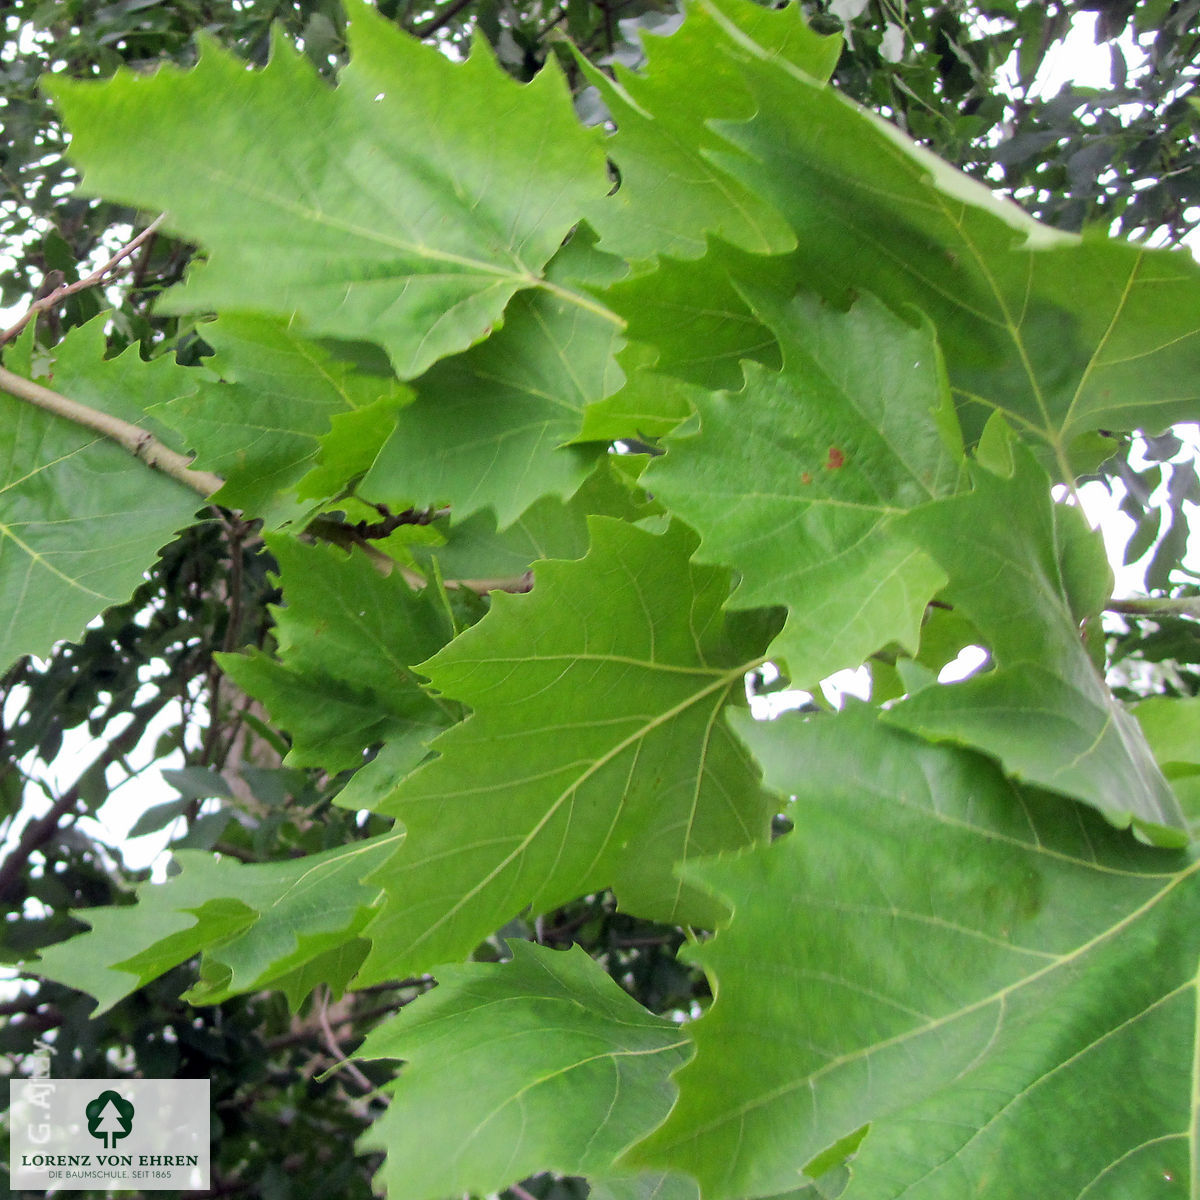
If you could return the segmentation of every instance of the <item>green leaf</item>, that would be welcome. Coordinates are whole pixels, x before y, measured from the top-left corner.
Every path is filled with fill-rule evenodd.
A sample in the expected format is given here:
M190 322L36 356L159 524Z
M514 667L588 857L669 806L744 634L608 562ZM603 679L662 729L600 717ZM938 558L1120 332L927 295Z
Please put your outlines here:
M1093 235L1082 238L1048 229L908 139L892 125L765 56L747 76L756 104L752 119L719 127L737 151L709 155L734 180L775 204L796 233L799 279L842 300L867 289L899 312L914 304L934 320L968 435L974 441L991 412L1003 411L1017 428L1048 443L1064 476L1072 442L1097 429L1162 428L1174 421L1195 419L1200 387L1200 269L1187 251L1151 251Z
M217 351L205 364L219 375L223 383L208 385L156 409L154 414L179 432L197 455L197 465L223 476L226 484L213 496L214 501L277 525L298 518L313 505L302 503L295 493L297 483L310 472L335 416L379 408L394 414L408 392L393 379L356 373L277 319L225 314L202 328L203 336ZM332 482L328 496L345 487L350 473Z
M635 439L645 441L671 432L691 414L692 408L688 398L691 389L684 382L650 370L658 354L643 344L631 343L618 353L617 360L626 381L616 394L589 405L584 414L582 428L576 440L581 441Z
M484 508L492 509L502 530L544 496L570 497L590 474L602 447L566 446L580 431L585 406L614 392L622 380L613 355L616 328L612 319L586 310L554 293L529 291L519 295L509 304L503 327L474 349L436 365L416 383L417 401L399 415L398 423L361 485L360 494L396 507L449 504L460 520ZM557 282L568 278L577 258L568 248L546 274Z
M1168 780L1187 818L1193 840L1200 840L1200 697L1178 697L1156 696L1132 705L1130 710L1136 718L1158 763Z
M589 1181L589 1200L699 1200L699 1192L696 1182L692 1178L669 1172L642 1172L635 1175L615 1175Z
M727 145L713 127L716 120L749 117L755 105L740 66L758 54L771 54L824 81L831 74L841 50L841 38L817 36L808 28L797 6L774 11L746 0L721 0L708 6L693 5L683 26L669 38L645 38L646 72L638 75L615 66L615 80L583 63L586 78L598 89L619 129L605 149L618 166L619 186L612 196L590 203L585 212L604 249L638 260L660 255L695 257L704 253L707 233L752 252L766 254L791 250L795 236L770 201L731 178L710 161L711 151ZM739 38L720 38L717 31L735 25Z
M91 193L146 208L169 210L172 230L207 247L211 257L168 302L175 311L217 309L296 318L301 334L376 341L387 349L401 378L414 377L439 358L464 349L485 335L516 291L540 285L542 269L578 220L585 201L608 190L598 137L578 126L559 72L551 64L526 86L503 74L482 43L464 64L403 34L364 4L351 3L348 35L352 60L334 91L321 80L305 57L278 36L267 68L249 72L242 60L205 41L197 67L185 73L166 67L149 76L122 71L103 84L54 78L46 86L73 132L71 151Z
M953 489L960 469L939 417L949 403L937 346L929 330L908 328L873 299L864 298L845 315L806 295L778 307L764 295L755 300L784 350L784 369L775 373L747 363L745 387L736 395L714 393L698 399L700 434L669 441L669 453L648 468L645 486L701 534L700 558L736 567L742 578L733 602L742 607L788 605L789 619L772 650L788 662L790 678L799 686L813 684L840 668L858 666L867 656L893 640L915 651L925 606L946 578L930 558L898 533L891 518Z
M687 263L665 258L656 270L614 283L604 294L604 300L627 321L626 334L632 341L643 343L655 352L648 364L637 364L710 388L737 388L742 382L741 360L750 359L776 370L782 362L777 340L753 311L741 287L749 284L760 295L775 290L782 300L796 293L798 277L795 262L788 256L766 258L743 253L718 241L699 260Z
M42 951L40 961L29 965L39 974L95 996L99 1003L96 1016L141 986L194 955L203 953L202 980L188 995L196 1003L216 1003L236 993L258 990L334 948L353 941L365 924L379 889L359 881L384 860L404 834L394 833L299 859L247 865L199 851L177 851L181 872L163 884L146 884L138 889L139 903L132 907L89 909L78 914L91 925L91 931ZM113 962L114 947L123 957Z
M89 621L111 605L129 600L162 546L193 519L200 500L189 488L149 469L116 444L79 425L0 392L0 615L0 664L7 665L25 653L46 655L56 641L78 638ZM50 377L39 380L77 402L157 432L143 410L196 389L199 375L164 359L143 363L133 348L114 360L104 361L104 321L99 319L71 332L54 350Z
M953 740L994 754L1012 775L1090 803L1121 828L1132 825L1139 835L1171 846L1186 841L1182 815L1133 718L1124 712L1091 662L1081 636L1076 608L1087 608L1101 592L1091 573L1108 573L1099 536L1092 533L1091 570L1076 527L1056 516L1048 478L1026 449L1014 446L1014 471L1007 479L976 468L974 490L915 510L901 521L901 529L937 561L950 579L942 597L975 624L998 668L954 685L925 689L891 711L887 719L926 738ZM1070 573L1063 570L1063 530L1067 531Z
M286 760L290 766L320 766L332 772L363 766L365 750L378 743L395 741L407 747L401 760L416 765L436 731L457 719L457 710L426 693L412 668L446 644L453 632L448 615L434 588L414 593L398 571L384 577L362 554L348 555L332 547L307 545L289 537L273 536L267 544L278 563L287 605L275 609L278 661L262 653L218 656L221 667L241 688L265 703L275 721L292 735L293 743ZM400 764L389 756L392 770Z
M329 995L335 1000L341 997L363 961L369 949L369 942L362 938L354 938L316 955L290 971L273 979L270 985L284 995L292 1012L299 1012L306 999L318 988L327 989Z
M300 498L325 501L340 498L347 488L353 488L367 471L395 426L397 414L412 395L407 388L402 394L391 395L363 407L331 416L329 431L319 439L316 463L297 484L296 491ZM326 507L337 508L336 502L331 502Z
M655 511L652 506L630 491L631 482L622 467L629 460L606 454L570 501L564 503L554 496L546 496L528 509L502 532L497 532L495 517L485 511L453 523L445 532L445 544L431 547L411 547L413 557L423 570L435 563L442 579L517 579L540 560L584 557L589 546L588 515L606 515L634 521Z
M376 877L389 899L369 931L375 946L363 972L367 982L410 972L468 953L481 939L527 906L539 913L586 892L612 886L624 907L656 919L710 924L722 911L674 877L671 865L689 857L737 847L766 836L773 803L758 787L753 766L720 718L728 701L743 694L743 674L762 659L741 657L730 645L720 608L729 588L727 572L689 563L695 539L678 526L660 538L608 518L592 520L592 550L579 562L544 562L529 595L496 594L489 614L421 668L441 692L471 706L474 714L435 742L437 757L404 782L380 811L403 822L409 834L405 848Z
M774 786L795 796L795 831L766 849L683 869L688 879L705 882L734 907L730 927L693 952L720 988L711 1011L693 1027L697 1058L679 1074L680 1098L667 1123L629 1156L635 1163L693 1173L707 1198L766 1196L796 1186L799 1167L869 1123L844 1199L903 1196L912 1200L961 1200L965 1184L981 1200L1037 1195L1151 1197L1189 1179L1196 1124L1197 958L1200 953L1200 864L1182 855L1138 845L1085 810L1010 783L988 760L969 752L924 744L878 723L872 710L860 708L834 717L737 723ZM771 946L771 969L763 970L762 947ZM1082 1121L1079 1097L1092 1097Z
M500 965L472 963L439 968L438 985L370 1034L356 1057L406 1059L386 1113L369 1135L368 1146L384 1146L389 1156L380 1176L392 1200L438 1200L449 1195L497 1193L509 1184L545 1169L576 1175L605 1175L616 1155L662 1122L676 1095L669 1076L690 1056L690 1041L677 1024L641 1008L578 946L561 953L511 940L512 961Z

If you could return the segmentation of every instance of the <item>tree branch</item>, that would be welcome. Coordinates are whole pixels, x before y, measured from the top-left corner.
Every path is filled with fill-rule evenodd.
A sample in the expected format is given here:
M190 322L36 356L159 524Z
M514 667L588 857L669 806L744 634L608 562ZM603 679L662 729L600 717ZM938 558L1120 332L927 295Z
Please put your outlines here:
M392 558L375 547L360 533L359 528L323 514L314 518L305 528L306 534L349 550L356 548L362 552L382 575L387 576L398 569L411 589L421 589L428 585L428 580L417 572L399 564ZM448 579L441 581L446 589L467 589L482 596L494 590L522 593L532 590L533 576L530 570L518 576L469 579ZM443 515L447 510L437 510L436 515Z
M211 472L190 469L190 458L167 447L148 431L114 416L86 406L0 366L0 390L44 410L96 432L114 441L152 469L157 470L190 488L207 500L225 481Z
M326 986L324 993L316 1003L315 1008L324 1042L340 1065L356 1082L366 1095L377 1091L376 1086L344 1053L330 1023L328 1011L331 995L330 988Z
M74 283L55 288L46 295L34 301L18 321L0 335L0 345L7 343L18 335L32 319L55 306L68 296L104 282L106 276L148 240L154 237L165 218L164 212L158 216L146 229L122 247L101 267Z
M1200 596L1174 598L1168 597L1148 597L1119 600L1110 600L1105 607L1107 611L1120 614L1153 618L1167 616L1181 616L1200 619Z
M427 38L447 25L461 12L472 4L475 0L454 0L444 9L435 15L427 22L411 30L412 36L421 39Z

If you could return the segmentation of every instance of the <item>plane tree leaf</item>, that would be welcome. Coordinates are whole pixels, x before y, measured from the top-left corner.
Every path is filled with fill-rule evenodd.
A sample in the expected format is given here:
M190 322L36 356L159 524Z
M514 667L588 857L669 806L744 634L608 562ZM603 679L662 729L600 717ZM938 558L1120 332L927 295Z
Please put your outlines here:
M781 366L781 354L775 336L753 310L741 287L750 284L759 295L774 291L783 299L797 291L798 273L790 256L764 257L747 253L715 240L706 254L695 262L664 258L655 269L615 282L604 293L604 301L625 319L627 338L652 349L650 360L636 365L712 389L734 389L742 384L741 360L750 359L772 368Z
M611 394L622 380L613 355L617 327L612 315L587 310L555 293L527 290L511 300L501 329L468 352L438 363L416 383L417 401L400 414L394 431L380 451L360 488L362 494L396 507L450 504L458 520L489 507L502 530L544 496L570 498L590 473L603 446L567 446L578 435L586 406ZM569 278L579 254L563 252L547 273L551 279Z
M181 872L163 884L142 884L136 906L86 910L78 915L92 926L89 932L44 950L33 968L40 974L96 997L99 1014L141 986L195 955L203 954L201 982L188 994L193 1002L216 1003L236 993L257 990L292 973L308 961L356 941L369 916L378 889L359 881L386 858L403 833L393 833L305 857L278 862L243 864L189 849L175 852ZM356 967L364 952L361 942L354 951ZM114 962L113 949L119 946L121 958Z
M404 847L376 876L388 899L369 931L374 945L363 976L367 981L417 971L469 952L480 940L527 906L538 913L588 891L611 886L625 907L657 919L711 923L719 913L699 892L681 885L670 869L678 860L744 845L766 835L772 801L758 786L753 766L721 718L729 700L743 693L743 676L760 658L762 646L737 645L720 610L728 588L728 573L689 562L696 540L680 526L659 537L609 518L592 519L592 550L579 562L546 562L535 569L535 589L523 597L497 593L488 616L419 668L440 692L470 706L474 713L433 743L438 756L401 784L379 811L398 818L409 832Z
M46 85L73 132L72 155L84 169L84 185L92 194L170 213L170 227L207 248L210 258L169 301L175 309L243 311L296 319L303 334L379 342L403 379L486 336L515 291L540 285L542 269L578 220L583 202L609 189L597 135L578 126L560 73L551 64L524 87L505 75L482 45L462 64L402 33L364 4L348 4L351 61L333 90L284 38L276 38L269 65L251 72L239 58L205 42L197 67L185 72L164 68L147 77L122 70L103 84L55 78Z
M0 392L0 659L5 665L26 653L46 655L56 641L77 638L90 620L111 605L129 600L162 546L193 521L199 501L195 492L166 476L151 471L120 447L91 430ZM160 433L144 410L196 390L197 374L164 359L144 363L133 348L113 360L105 360L102 318L71 332L55 349L46 374L31 378L67 393L78 403Z
M579 947L556 952L521 941L509 942L513 960L502 964L465 963L439 968L437 986L370 1033L356 1057L405 1059L387 1111L368 1136L368 1145L386 1147L389 1156L380 1176L392 1200L439 1200L447 1196L492 1194L544 1169L572 1175L604 1175L620 1152L661 1123L676 1096L670 1076L689 1056L692 1045L678 1024L642 1009ZM469 1091L460 1089L460 1080L472 1080Z
M1102 593L1090 576L1110 578L1099 534L1091 534L1091 571L1076 530L1066 525L1065 545L1071 550L1069 576L1063 568L1064 518L1056 518L1048 477L1027 449L1014 447L1013 472L1008 479L977 468L972 491L939 500L905 516L902 529L942 567L950 580L941 596L974 623L997 667L953 686L926 688L890 712L887 719L924 737L953 740L994 754L1014 776L1090 803L1120 827L1132 824L1141 836L1173 845L1187 841L1182 813L1134 718L1124 711L1087 655L1074 606L1082 595L1095 601Z
M203 327L203 337L217 352L204 364L221 378L221 384L206 383L156 409L154 414L177 431L196 454L197 465L221 475L226 483L213 497L215 502L278 525L297 518L314 506L296 496L296 484L310 474L335 416L381 408L394 414L409 394L396 380L353 371L316 344L297 335L283 320L243 315L224 315ZM331 483L329 496L346 486L348 471Z
M746 607L787 605L790 616L772 649L787 662L796 684L812 684L841 668L854 666L893 640L915 649L926 605L946 578L928 555L896 531L893 517L954 489L959 473L955 425L936 342L928 328L910 328L866 296L846 315L807 295L779 305L764 294L755 303L783 346L784 362L780 372L747 363L744 388L739 393L708 393L696 398L700 432L668 440L668 453L649 468L645 485L672 511L687 520L701 535L701 558L734 566L742 578L733 603Z
M833 717L737 723L774 786L794 796L795 831L772 845L719 861L686 865L684 875L712 887L734 910L729 927L692 953L720 988L714 1006L693 1028L697 1057L679 1073L680 1098L666 1124L627 1156L635 1164L691 1172L708 1198L769 1196L798 1186L804 1164L823 1165L828 1149L870 1127L854 1157L844 1200L901 1195L917 1200L959 1200L965 1185L977 1197L1152 1195L1192 1176L1196 1125L1197 961L1200 954L1200 895L1196 857L1140 845L1087 810L1013 783L977 753L922 742L879 723L872 709L861 708ZM771 969L763 971L762 946L771 946Z
M1050 229L940 160L889 124L824 86L759 36L744 19L708 0L698 0L684 29L710 22L709 52L734 78L724 91L752 97L749 115L713 120L704 144L705 171L714 189L752 195L759 213L769 204L790 228L797 248L783 257L799 286L815 288L846 306L855 295L870 290L899 313L915 305L933 319L970 442L997 411L1048 448L1064 478L1072 476L1071 453L1083 436L1101 429L1155 429L1193 417L1200 387L1200 269L1187 251L1150 250L1091 234L1081 237ZM677 308L704 313L711 271L701 262L663 265L662 281ZM629 98L638 90L638 107L617 104L628 128L672 120L676 100L633 76L622 84ZM624 170L625 127L612 139L611 152L619 172ZM703 247L668 250L678 258L700 257ZM656 271L637 284L646 293L658 287ZM741 314L741 338L755 341ZM638 153L629 148L629 170L639 166Z
M796 242L792 231L772 202L710 162L710 151L727 144L713 128L714 121L750 116L755 104L738 64L749 53L771 52L823 82L831 74L841 50L841 38L815 35L794 6L774 11L743 0L721 0L710 5L693 7L681 28L668 38L644 38L647 67L640 75L615 66L613 79L583 62L586 77L598 89L618 129L606 148L619 168L619 186L612 197L593 202L584 210L604 249L638 260L665 254L692 258L704 254L706 234L712 233L751 252L766 254L790 250ZM732 23L744 37L719 37L716 33ZM743 39L752 39L753 51L743 48ZM703 89L693 86L697 77L706 80Z
M308 545L286 536L273 536L267 543L279 566L286 604L274 610L278 654L220 655L221 666L237 685L261 701L281 728L293 736L286 762L291 766L319 766L331 772L363 767L366 751L385 742L392 746L384 762L363 768L374 774L384 769L402 776L401 763L416 764L437 732L460 717L459 707L429 694L412 668L449 642L453 632L450 616L435 587L414 593L398 570L385 577L362 554L347 555L334 547Z
M1194 417L1200 382L1200 269L1189 253L1151 250L1093 235L1080 237L1048 229L911 141L895 127L764 55L749 84L757 102L751 119L719 126L736 151L712 155L729 174L776 204L796 232L799 275L809 285L843 298L868 289L899 311L913 304L933 318L971 440L996 410L1052 449L1065 476L1069 478L1068 451L1079 436L1099 429L1160 428Z
M502 531L497 531L495 516L484 510L464 520L453 520L444 531L444 541L437 545L411 547L412 556L422 570L437 570L444 580L517 578L543 559L583 558L589 548L588 515L604 515L634 521L661 511L641 494L631 474L641 459L604 455L598 462L593 472L570 500L565 503L553 495L542 498Z

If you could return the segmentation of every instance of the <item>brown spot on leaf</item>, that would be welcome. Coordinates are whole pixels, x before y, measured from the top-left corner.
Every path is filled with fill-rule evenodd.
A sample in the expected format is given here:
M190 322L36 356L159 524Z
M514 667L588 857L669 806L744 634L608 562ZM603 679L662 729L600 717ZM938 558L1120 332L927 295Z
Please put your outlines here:
M832 470L839 469L844 466L845 460L845 456L842 450L836 446L829 446L828 455L825 465L827 469Z

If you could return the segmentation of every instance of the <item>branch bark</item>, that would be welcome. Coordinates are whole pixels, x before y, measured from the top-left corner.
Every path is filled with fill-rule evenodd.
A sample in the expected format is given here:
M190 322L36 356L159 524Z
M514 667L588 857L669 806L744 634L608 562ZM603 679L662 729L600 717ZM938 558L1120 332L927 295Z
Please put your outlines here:
M44 410L96 432L114 441L152 469L157 470L190 488L206 499L222 486L223 480L212 472L193 470L190 466L191 458L167 447L148 431L134 424L82 404L0 366L0 390Z
M1200 619L1200 597L1157 598L1152 597L1110 600L1105 610L1120 614L1153 618L1167 616L1181 616Z

